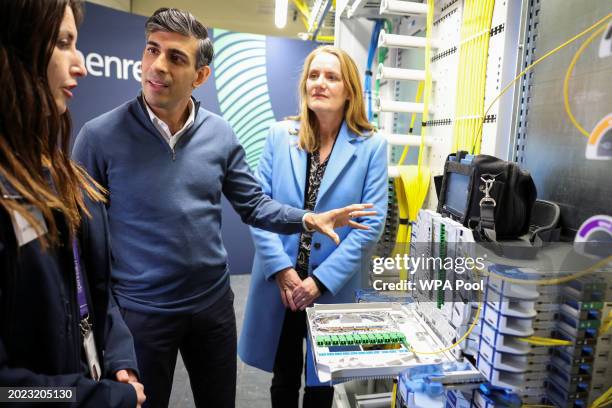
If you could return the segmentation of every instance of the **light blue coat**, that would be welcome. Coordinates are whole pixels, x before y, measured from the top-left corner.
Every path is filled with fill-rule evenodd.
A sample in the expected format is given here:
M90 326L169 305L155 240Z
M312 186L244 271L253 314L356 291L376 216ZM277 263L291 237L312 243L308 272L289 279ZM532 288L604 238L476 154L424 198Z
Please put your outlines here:
M370 227L367 231L345 227L336 230L341 240L338 246L330 239L318 233L313 234L309 266L309 274L316 276L328 290L315 303L338 303L355 302L355 291L366 285L370 256L382 232L387 209L388 176L387 172L386 141L379 135L364 137L355 134L343 123L332 152L319 190L315 212L322 212L356 203L373 203L378 215L356 220ZM271 372L273 367L285 312L274 276L280 270L295 266L300 234L281 235L251 228L256 250L244 323L238 349L239 356L247 364ZM271 127L256 175L265 193L282 203L303 209L307 158L307 153L297 146L298 137L293 130L297 130L298 122L282 121Z

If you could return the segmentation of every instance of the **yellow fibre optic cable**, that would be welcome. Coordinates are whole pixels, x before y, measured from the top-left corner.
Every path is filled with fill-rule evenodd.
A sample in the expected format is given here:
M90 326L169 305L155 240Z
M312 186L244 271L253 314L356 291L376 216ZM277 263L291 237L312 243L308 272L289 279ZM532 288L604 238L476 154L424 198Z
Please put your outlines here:
M411 227L410 222L416 220L418 211L422 206L429 188L431 173L428 168L423 170L422 165L425 147L425 126L421 126L421 135L417 166L398 166L399 175L398 180L394 180L394 183L397 188L399 182L403 186L395 191L403 192L403 200L398 193L398 206L401 213L407 214L407 225L399 224L397 237L396 248L400 251L402 240L405 245L403 249L404 253L409 252L409 244L411 236ZM422 122L426 122L428 115L428 106L431 93L431 74L430 69L431 35L433 24L433 12L434 14L433 0L428 0L428 8L426 34L425 61L425 79L423 95L423 99L424 107L422 117ZM400 279L405 280L408 278L408 270L400 270Z
M409 350L416 354L431 355L436 354L440 354L448 351L454 348L459 345L470 335L474 328L478 323L480 315L482 308L482 303L479 294L477 301L478 307L473 321L468 328L468 329L461 338L451 345L445 348L435 351L429 352L414 350L411 346Z
M484 123L484 119L492 107L507 90L528 71L537 65L541 62L576 40L587 34L599 26L606 23L612 17L612 13L609 14L566 41L555 48L549 51L528 66L522 71L502 89L498 95L492 100L485 112L484 116L480 122L479 131L472 147L472 152L476 143L479 143L482 136L482 132Z
M318 42L330 43L334 43L335 39L335 36L327 36L317 35L316 39L313 39Z
M487 18L486 33L482 38L481 51L481 55L479 59L481 67L479 76L481 83L480 87L478 89L480 90L477 101L481 101L478 104L478 108L476 112L476 118L472 122L472 126L469 134L470 136L469 142L466 147L466 151L471 146L477 132L479 122L484 119L484 103L486 95L486 74L488 63L488 54L490 38L490 32L492 24L492 19L494 7L494 0L489 0L487 3L488 8L486 18ZM478 145L476 153L480 153L480 145Z
M398 383L395 379L393 382L392 394L391 399L391 408L395 408L396 404L397 392Z
M426 28L425 66L425 75L424 94L423 98L424 106L422 117L423 124L429 120L429 109L432 87L432 81L430 63L431 65L431 36L433 27L434 9L434 0L428 0L427 3L428 9L427 13ZM421 138L419 150L417 166L420 171L423 162L426 130L426 126L421 126Z
M595 402L589 407L591 408L602 408L610 405L611 403L612 405L612 398L608 398L606 399L605 399L596 404Z
M563 84L563 98L565 111L573 125L586 137L590 137L590 134L578 123L571 110L571 107L569 103L569 80L573 72L575 66L579 58L583 52L593 40L603 32L607 28L603 26L591 34L591 35L579 48L572 59L567 69Z
M427 0L426 36L425 59L425 77L423 101L424 107L422 117L421 135L418 155L416 181L413 177L410 184L416 183L415 190L406 190L407 193L416 190L416 194L409 202L409 216L411 221L415 221L419 210L422 206L429 191L429 187L431 178L431 172L429 168L424 168L423 162L425 154L425 139L427 132L427 126L425 124L429 119L429 106L431 102L432 88L431 61L431 38L433 29L434 11L434 0Z
M478 124L483 119L485 93L486 91L486 72L488 61L488 53L490 34L494 4L493 0L485 0L484 13L480 15L480 24L478 28L478 36L473 46L477 55L473 58L476 62L474 72L476 80L474 86L472 100L473 106L471 107L469 125L465 142L462 147L462 150L468 150L472 145L476 132ZM474 153L478 153L480 150L479 146Z
M550 338L546 338L534 336L524 338L518 338L519 341L527 343L538 346L570 346L574 344L570 341L565 340Z
M398 207L400 207L400 213L402 217L406 215L407 224L399 225L397 243L405 243L404 253L408 254L410 249L409 245L410 241L412 229L411 222L416 220L419 209L422 207L428 187L430 178L430 173L427 168L423 171L419 171L418 166L412 165L408 166L398 166L399 176L393 183L399 183L403 186L399 189L404 195L404 200L401 202L398 196ZM408 278L407 270L400 270L400 279L404 280ZM401 245L397 245L396 248L401 248ZM400 233L404 234L402 239Z
M612 400L609 399L612 397L612 387L611 387L599 397L591 404L590 408L599 408L609 404Z
M564 283L574 280L591 273L603 266L611 262L612 262L612 256L609 256L599 261L588 268L570 275L559 278L543 279L537 280L514 278L503 276L490 271L487 273L501 280L512 283L517 283L525 285L552 285Z
M598 405L597 404L597 408L603 408L612 405L612 398L608 398L608 399L602 402Z
M417 103L421 101L422 96L424 88L424 81L419 81L416 92L415 101ZM403 165L409 149L409 146L405 146L402 152L402 154L398 162L399 166ZM417 113L412 112L411 117L409 128L409 134L413 133L414 126L416 119Z
M409 198L405 192L404 185L400 172L399 176L393 180L397 199L398 207L399 223L395 241L395 246L393 252L394 256L398 254L402 256L409 253L409 223L408 204L407 202ZM399 271L400 280L406 280L408 277L408 271L401 267Z
M307 5L305 4L303 0L292 0L292 2L296 8L300 13L301 20L304 25L305 28L308 29L308 19L310 15L309 9Z
M422 206L429 190L431 176L431 172L429 168L424 168L423 162L425 154L425 139L427 132L427 126L425 124L429 119L429 106L431 102L432 87L431 62L431 39L433 27L434 11L434 0L427 0L426 36L425 59L425 79L423 101L424 107L422 117L421 135L417 163L416 186L416 194L409 203L409 208L410 220L415 220L417 216L418 211ZM412 183L416 182L413 178Z
M611 310L606 318L604 318L604 321L610 319L605 325L600 328L600 335L602 335L612 328L612 312Z
M466 150L470 147L484 110L484 97L486 85L486 71L488 56L488 45L494 5L494 0L479 0L475 2L466 2L464 12L461 29L461 39L459 47L459 60L455 115L453 130L452 147L453 151Z

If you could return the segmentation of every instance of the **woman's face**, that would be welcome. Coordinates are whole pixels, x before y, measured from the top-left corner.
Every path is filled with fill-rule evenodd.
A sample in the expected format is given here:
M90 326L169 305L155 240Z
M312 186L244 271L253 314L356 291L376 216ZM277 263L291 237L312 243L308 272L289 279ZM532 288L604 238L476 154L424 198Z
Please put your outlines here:
M307 105L315 114L323 114L336 113L339 115L344 115L344 107L348 97L342 78L340 62L335 55L324 52L315 56L310 65L306 83Z
M73 97L72 90L77 86L77 78L82 77L86 75L86 70L81 57L76 48L77 35L77 31L73 13L71 7L67 6L64 15L56 42L47 70L47 76L50 88L59 112L61 114L65 112L67 108L67 101Z

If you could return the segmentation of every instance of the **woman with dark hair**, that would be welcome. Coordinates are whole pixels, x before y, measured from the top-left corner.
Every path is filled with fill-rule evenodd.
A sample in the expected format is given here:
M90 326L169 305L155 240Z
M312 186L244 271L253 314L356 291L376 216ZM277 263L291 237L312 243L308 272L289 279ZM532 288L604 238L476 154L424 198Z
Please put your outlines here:
M71 126L67 105L78 78L86 75L81 57L76 49L77 27L82 15L81 3L73 0L7 0L0 5L0 82L3 88L0 100L0 386L12 388L36 387L73 388L70 394L66 392L38 395L71 397L79 405L113 407L136 407L144 402L143 386L137 380L137 368L132 339L120 315L109 288L110 256L103 191L70 157L68 152ZM32 394L25 393L23 398L32 398Z
M363 288L361 265L369 265L369 259L382 231L387 208L387 165L385 140L375 133L365 114L361 84L356 65L346 52L333 46L323 46L314 50L306 57L299 87L300 115L272 126L256 173L265 193L281 203L318 212L356 202L373 203L376 214L359 221L367 228L339 229L340 244L336 245L318 233L307 232L283 236L257 229L251 229L256 250L244 323L239 346L239 355L245 363L274 373L270 389L272 407L297 408L304 362L303 345L307 333L305 308L314 303L339 303L354 302L356 289ZM333 387L320 385L312 375L307 375L303 406L315 408L332 407Z

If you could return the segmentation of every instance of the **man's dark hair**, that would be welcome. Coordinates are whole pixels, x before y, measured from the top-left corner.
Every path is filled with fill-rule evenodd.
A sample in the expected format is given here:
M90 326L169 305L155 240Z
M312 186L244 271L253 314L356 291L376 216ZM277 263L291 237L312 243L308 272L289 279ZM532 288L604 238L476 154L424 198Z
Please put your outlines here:
M199 45L196 57L196 69L209 65L212 61L214 53L212 42L208 36L208 30L189 12L174 8L159 8L147 20L145 26L145 32L147 39L151 33L159 31L176 33L198 39Z

